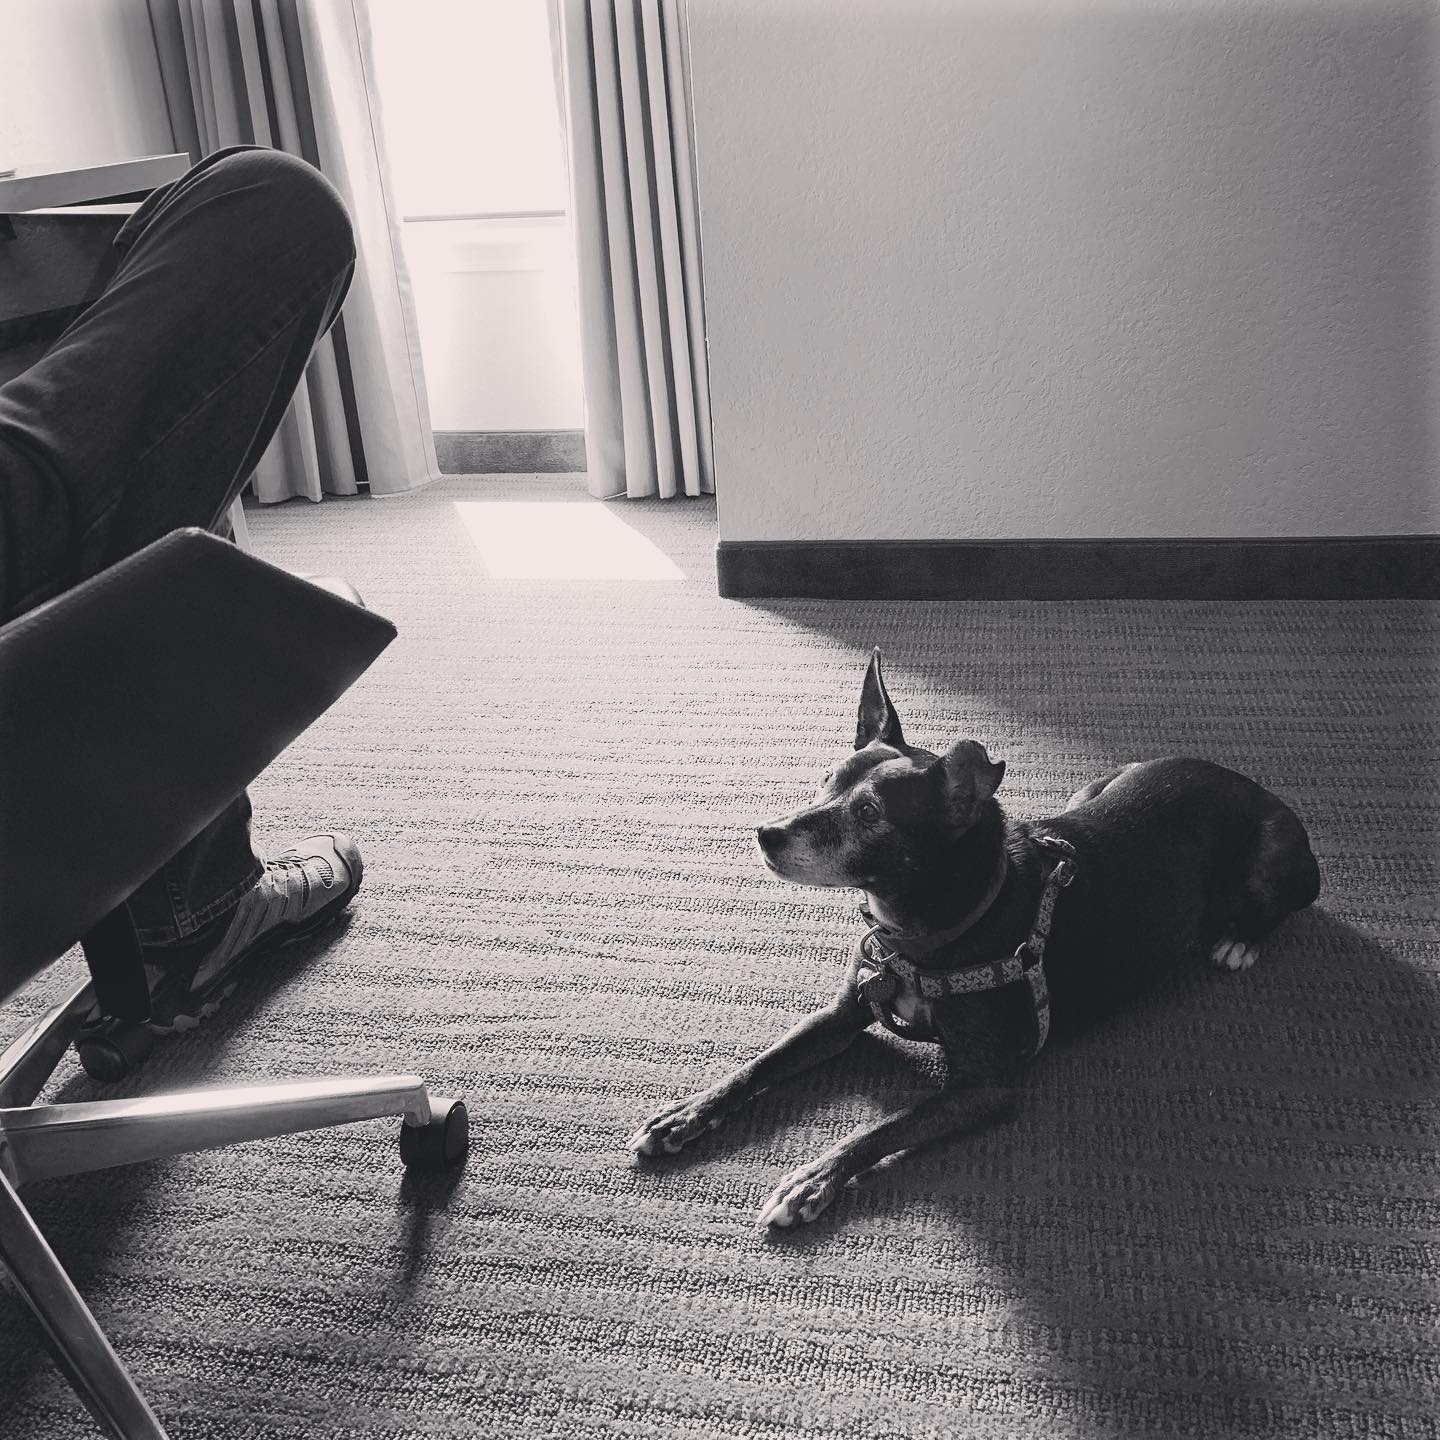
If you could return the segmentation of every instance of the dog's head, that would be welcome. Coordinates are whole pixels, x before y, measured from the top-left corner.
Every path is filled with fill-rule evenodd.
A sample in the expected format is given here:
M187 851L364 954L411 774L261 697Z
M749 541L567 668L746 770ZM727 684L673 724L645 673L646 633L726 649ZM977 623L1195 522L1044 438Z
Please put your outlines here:
M991 762L983 746L973 741L959 741L942 756L906 744L898 717L883 682L880 651L874 650L863 682L854 752L842 757L825 777L811 802L789 817L760 827L756 836L766 867L785 879L812 886L870 889L902 881L945 852L977 822L1004 776L1004 762Z

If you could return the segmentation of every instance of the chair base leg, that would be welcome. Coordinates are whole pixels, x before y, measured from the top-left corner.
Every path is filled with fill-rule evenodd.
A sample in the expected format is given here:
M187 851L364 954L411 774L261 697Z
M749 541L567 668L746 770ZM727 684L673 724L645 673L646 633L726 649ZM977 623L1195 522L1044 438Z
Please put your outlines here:
M146 1099L67 1103L0 1109L1 1164L18 1184L385 1116L403 1116L410 1126L426 1126L432 1119L431 1098L424 1082L415 1075L389 1075L196 1090Z
M19 1292L39 1320L55 1358L98 1423L110 1435L122 1440L165 1440L165 1432L7 1178L0 1173L0 1260Z
M0 1054L0 1107L27 1106L39 1094L94 1005L93 985L87 979L47 1012Z
M77 987L0 1054L0 1265L36 1316L58 1364L105 1433L119 1440L166 1440L164 1430L21 1201L15 1187L30 1181L384 1116L403 1116L401 1155L407 1165L440 1170L463 1162L467 1141L466 1109L461 1101L432 1095L419 1076L403 1075L340 1078L203 1090L153 1098L50 1105L31 1104L95 1002L89 982Z

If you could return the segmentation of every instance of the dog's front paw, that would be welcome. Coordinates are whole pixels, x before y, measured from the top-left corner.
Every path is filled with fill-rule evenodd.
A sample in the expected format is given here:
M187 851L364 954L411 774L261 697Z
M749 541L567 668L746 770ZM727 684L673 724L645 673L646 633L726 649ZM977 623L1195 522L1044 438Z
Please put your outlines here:
M652 1115L629 1139L628 1146L637 1156L651 1156L675 1153L696 1137L719 1126L724 1117L712 1092L705 1091L671 1102Z
M760 1210L759 1223L767 1227L787 1227L812 1221L832 1203L841 1188L842 1180L835 1170L832 1162L821 1159L800 1167L785 1177Z
M1247 944L1237 939L1224 938L1215 944L1210 953L1211 961L1219 968L1230 971L1243 971L1253 966L1258 956L1258 947Z

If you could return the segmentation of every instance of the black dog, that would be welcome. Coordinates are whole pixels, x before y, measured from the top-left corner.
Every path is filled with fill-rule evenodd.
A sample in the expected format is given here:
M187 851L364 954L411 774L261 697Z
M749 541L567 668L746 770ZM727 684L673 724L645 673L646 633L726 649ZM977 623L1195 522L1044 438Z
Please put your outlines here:
M1311 904L1319 893L1319 874L1304 827L1283 802L1241 774L1198 759L1164 759L1130 764L1075 793L1060 816L1034 824L1008 823L994 796L1006 769L974 741L959 741L943 757L907 744L883 682L877 649L865 675L854 751L834 766L809 806L757 832L761 855L773 873L801 884L864 890L868 925L836 997L733 1076L660 1110L630 1139L642 1156L678 1150L759 1092L844 1050L859 1032L877 1020L906 1037L936 1041L944 1048L950 1076L942 1091L883 1121L860 1129L784 1179L759 1214L763 1224L784 1226L815 1219L848 1180L890 1154L944 1138L977 1118L973 1086L1005 1086L1053 1034L1073 1035L1141 992L1156 972L1201 945L1221 969L1241 970L1253 963L1260 943L1287 914Z

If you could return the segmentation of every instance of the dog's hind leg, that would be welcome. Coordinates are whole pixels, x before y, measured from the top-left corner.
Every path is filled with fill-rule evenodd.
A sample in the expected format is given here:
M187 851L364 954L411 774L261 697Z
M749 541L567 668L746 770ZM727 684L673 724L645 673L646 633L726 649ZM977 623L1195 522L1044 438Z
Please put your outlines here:
M715 1085L662 1107L631 1136L628 1145L637 1155L648 1156L677 1152L688 1142L719 1125L729 1115L760 1092L843 1052L872 1021L872 1013L858 1002L848 983L830 1004L806 1017L764 1052Z
M1109 785L1142 762L1130 762L1107 775L1089 783L1072 794L1064 807L1067 812L1093 799L1105 790Z
M1229 970L1244 970L1254 963L1262 942L1288 914L1308 906L1317 898L1320 888L1319 871L1302 824L1290 809L1278 801L1257 826L1246 861L1240 891L1224 906L1214 922L1219 934L1211 949L1211 958L1218 967Z

